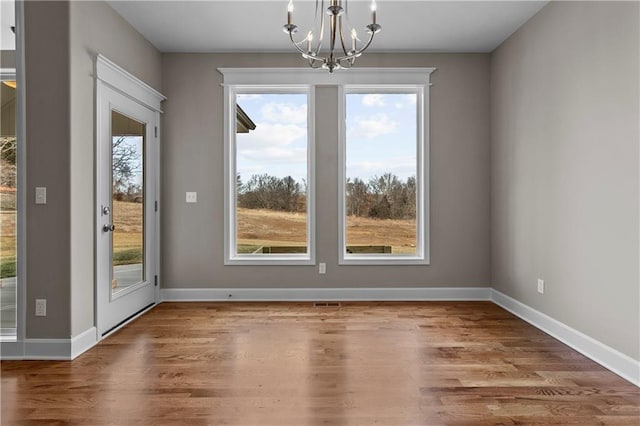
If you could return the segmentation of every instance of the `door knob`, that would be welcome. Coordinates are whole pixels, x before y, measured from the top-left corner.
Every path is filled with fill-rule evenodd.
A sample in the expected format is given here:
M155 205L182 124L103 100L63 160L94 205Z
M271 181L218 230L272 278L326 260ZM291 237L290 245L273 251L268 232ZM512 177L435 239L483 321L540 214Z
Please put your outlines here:
M113 232L115 230L115 226L112 224L105 224L103 227L103 231L106 232Z

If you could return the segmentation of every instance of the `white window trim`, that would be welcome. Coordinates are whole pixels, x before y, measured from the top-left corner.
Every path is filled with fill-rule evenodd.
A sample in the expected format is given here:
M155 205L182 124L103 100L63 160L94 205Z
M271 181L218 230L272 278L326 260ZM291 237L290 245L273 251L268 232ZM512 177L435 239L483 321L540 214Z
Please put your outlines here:
M17 269L23 264L25 259L22 248L25 242L23 229L24 223L23 192L24 160L23 149L24 145L22 135L22 122L24 116L19 108L23 105L23 97L19 101L18 97L22 89L16 92L16 105L15 109L16 123L16 164L17 168L16 183L16 205L17 209L16 220L16 251ZM18 328L23 319L22 314L21 298L18 298L18 293L22 293L22 273L16 269L16 327L12 328L0 328L0 342L15 342L18 338ZM0 68L0 82L7 81L17 81L17 73L15 68ZM25 80L21 80L20 82L21 86Z
M316 250L315 245L315 121L315 86L339 86L341 97L345 85L387 85L396 87L400 85L414 85L423 87L423 132L422 145L423 153L429 153L429 97L430 75L436 69L432 67L410 67L406 68L361 68L337 71L331 74L321 69L299 68L217 68L223 76L224 100L225 210L225 265L315 265ZM231 246L231 235L235 243L235 220L231 221L235 214L235 156L235 146L230 145L230 129L235 129L235 116L229 113L235 109L234 97L230 96L231 91L241 87L294 87L302 85L309 88L308 129L308 166L309 170L307 210L308 214L308 241L309 259L300 260L271 255L265 260L253 259L241 260L234 256L235 248ZM423 252L421 258L402 259L399 255L392 258L378 258L370 255L368 259L344 259L342 238L339 249L339 264L359 264L397 265L408 264L429 264L429 222L428 183L429 171L428 156L421 154L424 180L422 184L422 206ZM339 232L344 235L344 215L340 215L341 220ZM339 196L340 212L344 211L344 195ZM339 117L345 117L341 100L338 106ZM336 129L340 144L344 144L341 129ZM343 158L339 167L344 178ZM344 193L344 183L341 179L339 185ZM340 126L344 126L343 119Z
M315 265L315 230L316 226L315 215L315 128L314 124L315 112L315 91L313 85L249 84L237 84L229 85L225 84L224 89L225 104L224 109L225 159L225 232L224 236L225 244L225 265ZM307 253L294 254L237 254L237 247L236 213L237 209L236 176L236 114L236 95L244 93L257 94L293 93L307 94L307 186L306 190L307 204Z
M339 169L338 184L339 250L339 265L403 265L430 264L429 234L429 84L423 84L359 84L357 85L342 85L339 89L339 144L338 159ZM346 249L346 146L346 95L352 93L404 93L417 95L416 111L417 115L416 168L416 243L417 253L413 255L373 254L347 254Z
M26 91L25 62L24 3L19 1L15 3L15 24L16 28L15 47L15 68L0 68L0 81L9 80L16 80L18 87L16 94L16 160L17 172L16 205L17 209L16 238L16 327L11 329L0 332L0 359L5 354L15 354L24 355L25 350L24 343L26 336L26 321L27 317L26 294L26 276L27 272L26 239L27 186L26 181Z

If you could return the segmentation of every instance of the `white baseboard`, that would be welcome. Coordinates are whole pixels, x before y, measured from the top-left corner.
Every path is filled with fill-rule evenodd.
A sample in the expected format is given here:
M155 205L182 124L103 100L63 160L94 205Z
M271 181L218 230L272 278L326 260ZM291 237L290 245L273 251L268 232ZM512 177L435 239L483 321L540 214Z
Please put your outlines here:
M98 341L97 336L97 331L96 327L91 327L83 332L76 336L71 339L71 359L74 359L91 348L96 345Z
M491 293L491 300L498 305L579 352L640 388L640 362L574 329L555 319L520 302L492 288Z
M201 289L191 288L185 289L169 288L160 290L162 301L169 302L206 301L229 301L258 302L285 301L292 302L315 301L452 301L467 301L490 300L490 287L471 287L469 288L211 288Z
M3 342L0 345L0 359L5 360L72 360L92 347L97 343L95 326L72 338L64 339L24 339L23 341Z

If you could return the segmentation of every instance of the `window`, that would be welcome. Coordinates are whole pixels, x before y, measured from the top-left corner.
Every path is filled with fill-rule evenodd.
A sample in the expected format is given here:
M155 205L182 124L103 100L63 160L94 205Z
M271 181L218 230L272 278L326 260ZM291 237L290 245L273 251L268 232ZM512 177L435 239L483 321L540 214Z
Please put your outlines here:
M305 68L218 68L223 77L225 111L225 264L262 265L315 264L314 153L314 88L318 85L338 87L339 95L335 105L322 105L318 114L338 114L340 125L335 130L336 139L328 138L322 142L337 148L339 160L339 237L338 256L340 264L428 264L428 96L430 75L435 68L361 68L330 74L325 71ZM322 229L322 233L333 233L336 229Z
M21 128L24 122L24 83L21 59L22 35L19 41L14 33L16 22L21 23L18 15L22 10L22 5L11 2L2 2L0 7L2 11L2 35L0 43L3 54L8 54L5 66L10 64L13 68L0 68L0 104L1 108L0 121L0 215L1 219L0 246L0 342L15 342L23 333L18 333L21 320L23 295L24 235L23 185L25 172L24 163L24 135Z
M228 151L227 224L227 263L258 264L304 264L313 263L313 147L310 120L312 107L310 86L237 86L228 87Z
M16 297L17 279L18 243L18 208L17 189L18 177L16 115L17 86L15 72L2 72L0 85L0 102L2 106L0 125L0 149L2 180L0 187L0 212L2 219L2 232L0 232L0 240L2 248L0 255L0 300L2 304L0 319L0 339L9 336L15 339L17 324L17 301Z
M427 248L425 194L427 183L424 130L425 126L424 86L407 85L399 86L375 85L371 86L345 86L341 96L344 118L341 138L340 219L340 263L345 264L385 264L428 263Z

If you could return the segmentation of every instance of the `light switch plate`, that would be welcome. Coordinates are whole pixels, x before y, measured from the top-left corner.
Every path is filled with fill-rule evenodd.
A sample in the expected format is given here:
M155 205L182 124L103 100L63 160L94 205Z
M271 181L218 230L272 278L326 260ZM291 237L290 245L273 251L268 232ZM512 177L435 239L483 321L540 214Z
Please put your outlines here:
M319 274L326 274L326 263L319 263Z
M46 299L36 299L35 302L35 316L46 316Z
M46 187L36 187L35 190L35 204L46 204L47 200L46 199Z
M186 203L196 203L197 201L197 192L186 192Z

